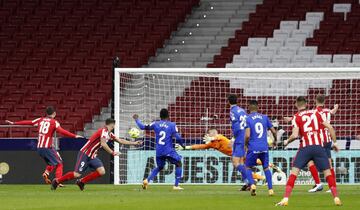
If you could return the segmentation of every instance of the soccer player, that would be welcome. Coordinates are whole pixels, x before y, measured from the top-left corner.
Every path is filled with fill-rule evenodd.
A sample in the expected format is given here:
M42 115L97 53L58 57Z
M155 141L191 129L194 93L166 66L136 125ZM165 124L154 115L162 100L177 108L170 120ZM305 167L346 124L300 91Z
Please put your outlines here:
M55 131L65 136L73 138L83 138L83 137L72 133L62 128L57 120L55 120L56 114L55 108L51 106L48 106L45 111L46 113L46 117L42 117L32 120L27 120L14 122L6 120L6 122L12 125L27 125L34 126L38 127L38 134L37 153L43 158L47 165L45 170L42 175L43 179L44 179L45 183L49 184L52 182L49 178L49 174L55 169L55 177L61 177L63 172L63 162L59 154L53 147L53 135Z
M323 120L322 113L316 110L306 110L307 104L305 97L298 97L295 104L298 110L298 111L293 118L293 128L291 136L283 143L286 145L295 140L299 135L301 138L300 143L300 147L293 161L293 166L288 180L286 185L286 189L282 200L275 205L280 206L287 206L289 198L300 170L306 166L310 160L314 161L317 168L323 171L333 196L335 205L342 205L342 204L339 198L334 177L331 173L328 159L325 151L323 147L322 134L320 131L320 126L324 126L328 129L333 142L336 142L336 136L334 128L327 121ZM336 144L333 149L338 150Z
M113 140L119 143L129 145L140 145L143 143L140 141L136 141L134 142L121 139L116 136L111 132L115 126L115 120L110 118L106 119L104 127L98 129L90 138L87 142L80 150L78 154L76 163L75 170L67 173L62 177L53 179L51 186L51 190L56 190L58 186L62 183L73 179L78 178L89 168L95 170L82 178L77 180L76 183L82 192L84 190L85 184L105 174L105 169L101 160L97 156L98 150L103 147L105 151L114 156L120 155L120 152L114 152L107 144L108 140Z
M184 190L179 185L180 180L182 175L182 163L181 161L182 157L177 153L173 147L173 137L175 137L177 141L180 145L184 147L182 138L178 132L178 128L174 122L169 121L169 113L167 109L161 109L160 114L160 120L155 121L148 125L144 125L140 120L138 115L134 113L133 117L138 127L142 130L154 130L156 137L156 161L157 167L151 171L150 175L144 180L142 186L144 190L147 189L149 182L164 168L166 161L167 161L176 166L175 173L175 183L172 190Z
M233 94L232 94L228 96L228 103L229 103L231 107L230 114L230 120L232 125L232 129L233 135L235 139L233 146L232 161L235 168L241 173L242 177L242 179L245 184L243 187L247 186L248 182L248 181L246 177L246 168L244 163L245 159L245 137L246 119L247 115L244 109L240 108L237 104L237 96Z
M326 108L324 108L325 100L325 96L323 95L317 95L316 99L315 100L316 107L315 109L323 113L325 118L328 123L330 123L331 119L331 115L334 115L338 111L339 105L335 104L332 110L330 110ZM309 190L310 193L321 191L323 190L323 187L321 183L318 171L313 161L310 161L308 164L309 171L310 171L314 180L315 184L312 189ZM332 143L330 135L328 131L328 129L323 127L323 132L324 139L322 139L324 142L324 148L328 156L331 169L330 169L336 181L335 171L334 170L332 165L331 155ZM293 117L284 117L285 121L290 122L291 122L292 118ZM331 192L329 189L327 192Z
M199 150L214 149L226 155L231 157L232 156L232 152L233 142L229 139L223 135L219 134L217 130L215 129L210 129L204 137L203 140L206 143L202 144L196 144L183 147L178 144L175 144L176 151L177 150ZM252 173L253 179L259 180L263 180L266 179L262 176L256 173ZM273 165L270 166L274 168L274 170L280 170L277 166ZM245 188L241 190L245 190L247 188ZM261 165L261 160L260 162L258 161Z
M255 100L251 100L249 103L249 109L250 113L246 119L247 129L246 127L245 141L248 149L246 157L247 177L249 182L251 195L254 196L256 195L256 187L252 176L252 172L251 168L257 165L257 159L261 160L266 179L268 186L268 192L271 197L274 193L272 185L272 175L269 169L269 159L267 135L267 131L270 129L274 137L274 146L276 143L276 132L273 126L268 117L268 116L258 113L258 102Z
M331 151L334 145L335 147L337 143L333 143L331 139L330 134L328 129L322 125L318 125L321 129L322 134L323 138L322 140L324 143L324 148L326 152L329 162L330 166L330 170L336 181L336 177L332 162L331 155ZM316 108L316 109L319 113L323 113L323 120L329 123L330 123L331 119L331 114L335 114L338 109L338 105L337 104L335 105L333 110L330 110L326 108L324 108L325 100L325 96L321 94L317 96L315 100ZM320 191L324 188L323 187L320 181L319 174L315 165L313 161L310 161L308 165L309 169L310 170L315 182L315 186L311 189L310 188L309 192L315 192ZM331 192L329 189L327 192Z

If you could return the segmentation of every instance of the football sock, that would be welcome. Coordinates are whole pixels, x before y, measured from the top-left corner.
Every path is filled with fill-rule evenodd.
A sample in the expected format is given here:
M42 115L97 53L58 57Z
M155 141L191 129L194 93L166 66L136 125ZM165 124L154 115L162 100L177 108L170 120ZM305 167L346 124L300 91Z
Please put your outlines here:
M176 167L175 172L175 186L178 186L181 178L182 172L182 167Z
M82 183L86 183L91 181L99 177L101 177L101 174L97 171L93 171L95 172L92 172L84 177L80 180Z
M56 178L60 178L62 176L63 172L63 164L58 164L56 167L55 176Z
M332 175L334 177L335 183L335 187L336 185L336 175L334 169L335 168L331 168L330 170Z
M331 175L330 175L326 177L326 181L328 182L329 189L330 189L333 196L334 197L338 197L338 191L337 193L336 183L334 177Z
M45 171L45 172L50 173L54 170L55 167L51 165L47 165Z
M310 171L314 180L315 184L320 184L320 180L318 171L315 165L311 165L309 168Z
M67 173L63 176L57 179L58 184L59 183L63 183L64 182L75 178L74 176L74 172L69 172Z
M256 173L252 173L252 175L253 179L262 180L264 180L266 178ZM248 173L247 176L249 177Z
M244 164L240 164L239 166L238 164L237 170L241 173L242 177L242 179L245 183L247 179L246 173L247 175L246 169Z
M264 171L268 187L268 189L272 189L273 188L272 185L272 175L270 170L268 169Z
M250 185L254 184L254 180L252 174L253 173L251 169L247 169L246 172L248 179L247 178L248 182L249 186Z
M291 194L292 190L294 187L295 182L297 178L297 176L293 174L291 174L287 182L285 191L284 196L286 198L288 198Z
M152 181L153 179L159 172L160 171L158 167L156 167L156 168L152 170L150 175L147 177L149 178L147 178L150 183L151 179Z

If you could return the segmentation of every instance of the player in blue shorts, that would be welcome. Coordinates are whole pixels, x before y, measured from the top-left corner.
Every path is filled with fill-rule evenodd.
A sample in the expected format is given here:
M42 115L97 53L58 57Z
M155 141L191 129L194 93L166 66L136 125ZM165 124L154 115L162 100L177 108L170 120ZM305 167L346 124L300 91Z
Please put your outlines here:
M164 168L166 161L176 166L175 173L175 183L172 190L184 190L179 185L180 180L182 175L182 164L181 160L182 158L175 150L173 146L173 137L175 137L179 144L184 147L183 141L174 122L169 121L169 113L167 109L161 109L160 114L160 121L155 121L148 125L144 125L139 119L138 115L136 113L133 117L136 122L137 126L142 130L154 130L156 137L156 159L157 167L151 171L150 175L145 179L143 181L142 189L147 189L149 182Z
M245 184L242 189L242 190L246 190L248 181L246 177L246 170L244 162L245 158L245 137L246 119L247 115L244 109L240 108L237 104L237 96L233 94L232 94L228 96L228 103L229 103L231 107L230 112L230 120L232 125L232 129L233 135L235 139L233 146L233 148L232 161L235 168L241 173L242 177L242 179Z
M274 137L274 146L276 143L276 131L274 128L267 115L265 115L258 113L258 102L255 100L251 100L249 103L249 109L250 113L246 119L247 129L246 127L245 141L248 149L246 157L247 177L249 182L251 195L254 196L256 195L256 186L254 180L252 176L252 172L251 168L257 165L257 159L261 160L266 179L268 185L269 193L271 197L274 193L272 186L272 175L269 169L269 153L267 137L267 131L270 129Z

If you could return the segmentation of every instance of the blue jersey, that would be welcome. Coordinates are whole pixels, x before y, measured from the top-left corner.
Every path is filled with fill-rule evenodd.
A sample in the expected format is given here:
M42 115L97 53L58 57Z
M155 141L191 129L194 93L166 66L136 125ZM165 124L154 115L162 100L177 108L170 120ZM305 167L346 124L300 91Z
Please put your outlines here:
M143 130L154 130L156 137L156 156L162 156L170 154L171 152L175 151L174 147L173 146L173 137L176 137L176 139L179 143L179 144L183 146L183 142L181 137L178 131L176 124L173 122L165 120L155 121L153 122L149 125L143 125L140 120L136 120L136 122L139 128Z
M236 105L234 105L231 107L230 114L230 118L232 126L232 131L235 138L235 142L233 143L244 143L245 135L245 130L247 126L246 123L247 114L246 114L245 110Z
M248 150L251 151L259 151L257 152L264 151L268 151L268 147L267 134L268 129L272 128L273 126L269 119L267 115L263 115L259 113L255 112L249 114L246 120L247 121L247 125L250 130L250 137L248 145Z

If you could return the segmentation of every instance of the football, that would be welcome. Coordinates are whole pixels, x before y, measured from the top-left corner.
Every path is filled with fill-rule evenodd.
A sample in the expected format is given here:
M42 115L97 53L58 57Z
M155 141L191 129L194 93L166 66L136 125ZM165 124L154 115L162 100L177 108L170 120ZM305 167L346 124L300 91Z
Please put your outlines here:
M130 137L135 139L139 137L140 135L140 130L136 128L132 128L130 129L129 129L128 133Z

